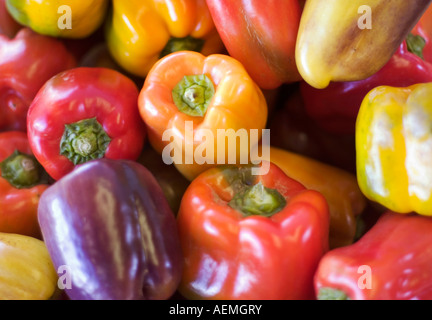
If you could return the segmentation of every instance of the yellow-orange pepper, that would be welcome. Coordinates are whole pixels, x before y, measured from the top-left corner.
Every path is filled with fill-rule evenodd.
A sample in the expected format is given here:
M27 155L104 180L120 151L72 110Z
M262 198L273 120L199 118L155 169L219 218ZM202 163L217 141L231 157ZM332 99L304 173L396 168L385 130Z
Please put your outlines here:
M165 55L182 50L189 50L203 53L205 55L222 52L224 46L215 27L205 0L113 0L113 10L112 15L108 20L106 31L106 39L110 52L119 65L132 74L138 76L145 77L155 62Z
M38 0L6 0L7 8L15 20L41 34L57 37L81 39L90 35L100 27L105 19L110 0L46 0L42 1Z
M40 240L28 236L5 233L0 233L0 300L47 300L51 298L55 292L57 285L58 276L55 270L45 244Z
M301 183L308 189L314 190L320 192L325 198L329 206L330 216L330 221L329 240L330 248L334 248L352 244L355 239L357 227L357 217L362 214L367 204L366 199L359 188L355 175L339 168L321 162L311 158L282 149L271 146L268 160L280 167L288 176Z
M432 136L431 132L432 114L432 83L426 83L403 88L384 86L373 89L365 98L360 108L356 126L357 175L360 188L366 197L395 212L402 213L414 212L424 215L432 216Z
M172 160L177 168L187 179L192 180L199 174L214 165L232 163L240 164L248 162L250 146L258 143L267 122L267 103L262 91L251 78L241 63L227 55L217 54L205 56L200 53L189 51L183 51L168 55L158 61L148 75L140 94L138 103L141 115L147 126L148 138L153 148L163 156L165 163ZM232 141L236 134L242 138Z

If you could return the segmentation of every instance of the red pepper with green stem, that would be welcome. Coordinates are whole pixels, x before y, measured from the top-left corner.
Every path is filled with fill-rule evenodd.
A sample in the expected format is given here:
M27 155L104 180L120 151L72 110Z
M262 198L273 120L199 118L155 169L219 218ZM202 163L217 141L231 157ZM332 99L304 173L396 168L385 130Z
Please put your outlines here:
M48 188L47 177L42 168L33 155L28 140L27 136L24 132L16 131L0 132L0 171L1 175L0 180L0 232L7 233L14 233L34 237L40 237L40 231L37 219L37 212L39 199L44 191Z
M29 109L28 118L28 134L31 147L36 157L51 177L57 180L73 170L74 166L99 158L137 160L142 150L146 136L145 125L138 112L138 89L134 82L122 74L114 70L105 68L86 68L82 67L63 72L50 79L38 93Z
M327 201L319 192L306 189L303 185L285 175L279 167L271 163L267 175L262 171L258 175L254 175L252 166L224 166L211 169L203 173L192 181L183 198L177 219L185 265L179 292L185 297L191 299L258 299L262 300L305 299L314 299L313 276L320 258L328 250L329 216Z
M432 47L431 31L427 31L423 26L424 24L422 19L412 31L411 35L401 44L398 50L384 67L374 75L364 80L351 82L332 82L326 89L317 89L304 82L301 83L301 90L307 112L312 119L324 130L332 133L341 134L354 134L355 130L355 124L360 106L364 98L369 91L378 86L384 85L400 87L404 87L419 83L432 82L432 57L431 53Z
M58 73L76 66L76 60L67 50L63 43L56 39L41 35L34 32L27 28L22 28L12 40L0 34L0 131L15 130L26 131L26 119L29 106L40 88L52 77Z

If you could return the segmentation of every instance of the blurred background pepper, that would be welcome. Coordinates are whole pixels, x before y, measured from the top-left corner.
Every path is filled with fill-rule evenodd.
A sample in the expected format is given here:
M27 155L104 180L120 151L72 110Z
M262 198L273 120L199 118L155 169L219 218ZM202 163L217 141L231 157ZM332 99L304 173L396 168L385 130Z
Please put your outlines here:
M205 0L132 0L128 1L120 0L113 0L112 12L107 19L106 30L106 40L110 51L115 60L127 71L138 76L145 77L155 63L162 57L170 53L185 50L200 52L205 55L223 52L224 46L214 25Z
M13 19L7 10L6 5L6 0L0 0L0 34L4 35L10 38L13 38L22 26Z

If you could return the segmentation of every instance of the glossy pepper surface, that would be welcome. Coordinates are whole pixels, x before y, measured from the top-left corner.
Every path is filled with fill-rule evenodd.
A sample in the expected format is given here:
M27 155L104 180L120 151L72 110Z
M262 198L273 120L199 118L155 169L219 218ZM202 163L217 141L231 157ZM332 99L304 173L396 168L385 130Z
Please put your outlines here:
M428 217L416 215L402 215L387 211L368 232L353 245L333 250L326 253L320 262L315 278L315 286L318 299L325 300L430 300L432 296L432 271L430 267L432 260L432 252L429 248L432 234L432 220Z
M402 88L384 86L373 89L365 98L360 109L356 130L357 170L358 182L363 193L370 199L395 212L406 213L413 211L423 215L432 215L432 171L429 160L432 156L432 139L430 133L430 123L432 119L432 83L425 83Z
M249 166L233 166L213 168L203 173L193 181L183 197L179 214L177 218L185 265L182 280L178 290L188 299L257 299L261 300L298 299L313 299L313 275L320 258L328 249L328 210L326 201L320 193L307 189L298 182L285 175L277 166L271 164L268 173L264 175L253 175L253 168Z
M216 27L230 55L240 61L257 84L264 89L274 89L285 83L297 82L301 79L295 60L295 49L301 14L301 8L298 0L275 0L265 1L259 0L234 2L229 0L206 0Z
M69 69L75 67L77 63L74 57L69 53L64 45L58 40L38 34L27 28L22 28L12 40L0 34L0 131L15 130L26 131L26 123L28 108L39 90L50 78L59 73Z
M225 134L230 130L235 133L241 129L249 140L253 128L257 135L257 140L261 138L262 133L267 121L267 103L262 91L250 77L240 62L230 56L215 54L207 57L199 53L187 51L170 54L160 60L155 65L146 79L140 94L138 103L141 115L147 126L149 140L154 149L166 158L170 158L182 174L190 180L216 163L228 162L229 153L240 162L242 156L246 156L246 163L249 155L249 148L240 148L238 143L230 148L230 142L221 147L222 143L218 144L218 137L221 131ZM168 157L164 153L167 149L176 152L178 156ZM206 154L201 148L206 143L210 152Z
M169 299L175 291L180 280L182 269L182 258L175 217L169 206L159 185L150 172L143 166L133 161L105 159L99 159L81 165L72 172L51 186L42 196L38 212L40 224L45 243L56 268L63 265L67 266L72 278L70 287L64 290L71 300L120 300Z
M304 80L312 86L318 89L326 88L331 81L335 82L356 81L365 79L376 73L388 62L399 46L416 24L430 4L431 0L419 0L409 1L401 0L391 1L371 0L359 2L340 0L331 1L321 0L308 0L305 5L300 24L296 48L296 61L298 69Z
M324 89L316 89L303 81L301 84L301 90L307 112L323 130L336 134L354 134L356 121L359 109L366 94L374 88L383 85L400 87L404 87L420 83L432 82L432 28L428 30L425 25L424 20L421 20L402 43L396 52L383 68L369 78L362 80L350 82L334 82ZM432 7L428 11L432 11Z
M0 232L20 234L40 238L40 231L37 219L37 211L40 198L42 194L48 187L47 178L41 166L33 156L26 133L12 131L0 133Z
M49 300L55 292L58 278L45 244L40 240L31 237L9 233L0 233L0 300Z
M357 218L364 210L366 206L366 199L359 188L354 174L339 168L299 154L271 146L269 150L269 159L283 171L286 175L302 184L308 189L317 191L325 197L329 207L330 219L329 242L330 248L333 248L350 244L354 241L357 227Z
M145 136L145 126L139 115L137 103L138 95L138 90L135 84L128 78L115 70L104 68L89 68L81 67L62 72L49 80L38 93L30 106L28 116L28 134L31 147L36 157L53 179L57 180L73 170L75 166L97 158L125 159L134 160L138 159L144 144Z
M153 65L162 57L170 53L184 50L200 52L206 55L217 53L221 53L224 48L223 44L215 27L205 0L134 0L130 1L114 0L112 14L108 19L106 30L107 43L111 53L117 62L127 71L138 76L145 77Z
M71 0L6 0L8 10L12 17L21 24L30 28L38 33L54 37L69 38L76 38L80 39L89 36L99 28L103 22L105 18L109 4L109 0L91 0L87 1Z

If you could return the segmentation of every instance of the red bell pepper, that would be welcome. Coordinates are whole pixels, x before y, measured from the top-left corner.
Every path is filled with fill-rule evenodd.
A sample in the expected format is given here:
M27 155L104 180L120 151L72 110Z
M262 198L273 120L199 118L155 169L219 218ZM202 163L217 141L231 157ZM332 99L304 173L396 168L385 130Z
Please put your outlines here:
M430 245L432 238L432 218L418 215L403 215L386 211L367 233L352 245L335 249L326 253L320 263L314 279L317 297L323 300L415 300L432 300L432 252Z
M82 68L73 69L60 73L52 78L44 85L35 98L29 109L28 118L28 134L31 147L37 159L53 179L57 180L73 170L75 166L91 160L104 157L114 159L137 160L142 150L146 134L145 126L138 112L138 89L134 82L122 74L114 70L105 68Z
M250 166L224 166L211 169L198 176L190 185L183 198L177 219L185 265L179 292L188 299L240 299L253 300L314 299L313 276L320 259L328 249L329 215L327 202L319 192L306 189L303 185L285 175L279 167L270 163L268 174L254 175Z
M26 28L22 28L12 40L0 34L0 131L15 130L26 131L26 120L28 109L34 97L45 82L58 73L76 66L76 60L59 40L38 34Z
M244 1L239 2L228 0L206 0L216 27L225 46L230 55L242 63L252 78L262 89L274 89L285 83L295 82L301 79L295 61L295 49L301 13L301 7L298 0L270 0L264 1L260 0Z
M22 27L22 26L15 21L11 16L7 10L6 5L6 0L0 0L0 35L4 35L10 38L13 38L16 34Z
M378 86L384 85L400 87L404 87L419 83L432 82L432 28L429 32L424 28L422 22L419 22L413 30L411 34L400 46L398 50L384 67L374 75L364 80L351 82L334 82L324 89L317 89L304 82L301 83L301 90L307 112L321 128L331 133L344 134L354 134L357 115L361 104L364 98L369 91ZM423 38L415 37L414 35L420 36Z
M43 170L32 154L26 133L18 131L0 132L0 171L1 175L0 180L0 233L14 233L34 237L40 237L40 231L37 218L37 214L39 199L44 191L48 188L47 180Z

